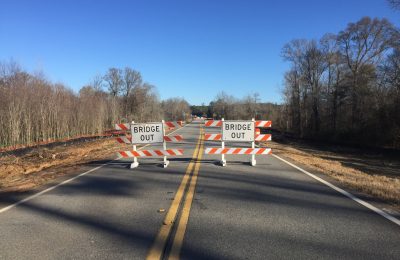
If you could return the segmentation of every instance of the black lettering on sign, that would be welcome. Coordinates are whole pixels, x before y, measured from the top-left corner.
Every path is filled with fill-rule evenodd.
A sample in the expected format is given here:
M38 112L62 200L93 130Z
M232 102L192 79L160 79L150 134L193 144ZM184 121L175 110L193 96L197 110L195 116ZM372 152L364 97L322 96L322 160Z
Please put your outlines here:
M146 141L148 142L153 141L154 137L154 134L148 134L146 135L141 135L140 138L141 141Z
M232 132L231 134L231 138L234 139L244 139L245 133L243 132Z
M145 126L133 126L133 132L136 133L145 133L152 132L152 133L156 132L160 132L160 126L158 125L147 125Z
M252 129L252 123L229 123L225 124L225 130L238 131L248 131Z

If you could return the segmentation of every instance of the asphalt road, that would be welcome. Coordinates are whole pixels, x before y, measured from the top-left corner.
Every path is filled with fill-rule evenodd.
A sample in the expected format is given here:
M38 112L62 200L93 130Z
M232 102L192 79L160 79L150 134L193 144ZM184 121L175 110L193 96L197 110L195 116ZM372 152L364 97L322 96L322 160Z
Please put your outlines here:
M2 212L0 206L0 259L146 259L158 254L163 258L200 259L400 259L400 226L390 221L270 155L257 156L257 166L249 166L249 156L226 156L228 162L226 168L218 165L219 155L203 155L204 147L220 146L218 142L203 141L200 137L201 125L198 121L174 132L184 136L185 142L177 144L169 144L169 148L184 148L184 156L171 157L169 168L160 168L161 158L139 159L140 165L137 169L129 169L130 160L95 162L85 167L81 172L106 164L95 170ZM3 198L2 207L16 202L22 198ZM227 147L240 147L244 144L231 144ZM142 149L162 148L159 146L149 146ZM207 128L205 132L212 133L217 130ZM175 221L171 224L167 220L172 216Z

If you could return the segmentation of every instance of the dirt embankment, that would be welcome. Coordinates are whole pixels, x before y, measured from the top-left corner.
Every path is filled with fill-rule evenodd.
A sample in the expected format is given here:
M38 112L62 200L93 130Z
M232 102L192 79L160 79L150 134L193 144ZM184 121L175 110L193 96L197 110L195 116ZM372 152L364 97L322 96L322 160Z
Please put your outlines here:
M89 136L63 142L58 141L37 147L27 147L20 149L0 152L0 193L17 192L22 192L27 191L44 184L48 183L57 177L76 172L81 165L100 160L114 158L117 151L124 150L129 150L130 146L118 143L114 137L102 137L95 139L97 137ZM175 128L168 128L165 133L171 133Z
M92 140L85 142L80 142L73 144L67 144L48 147L40 147L32 149L28 152L14 153L9 153L3 152L0 157L0 193L8 192L25 191L46 183L58 177L69 173L72 169L77 167L81 164L96 160L108 158L114 154L117 150L121 149L121 145L116 142L114 138L104 138L102 139Z
M329 176L350 188L372 196L392 205L398 210L400 210L400 158L398 152L385 152L381 150L359 149L345 147L334 145L308 144L303 142L295 141L285 141L284 143L272 142L267 144L277 155L281 155L295 162L305 165L310 168L318 171Z

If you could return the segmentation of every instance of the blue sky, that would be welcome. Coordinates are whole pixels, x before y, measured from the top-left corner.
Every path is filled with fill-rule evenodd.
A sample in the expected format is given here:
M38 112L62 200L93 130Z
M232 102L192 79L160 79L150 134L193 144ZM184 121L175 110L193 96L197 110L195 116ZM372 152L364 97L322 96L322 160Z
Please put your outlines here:
M397 26L400 26L400 13L390 9L385 0L368 0L250 1L187 0L99 1L34 1L0 0L0 61L8 61L12 59L30 72L43 71L51 81L60 82L77 91L97 74L104 74L109 67L122 67L129 66L141 72L146 81L156 86L162 99L176 96L183 97L192 104L209 103L221 90L238 97L256 92L260 93L261 101L281 103L281 92L284 72L288 66L280 57L282 45L295 38L317 39L327 32L336 33L345 28L348 23L358 21L362 16L385 17Z

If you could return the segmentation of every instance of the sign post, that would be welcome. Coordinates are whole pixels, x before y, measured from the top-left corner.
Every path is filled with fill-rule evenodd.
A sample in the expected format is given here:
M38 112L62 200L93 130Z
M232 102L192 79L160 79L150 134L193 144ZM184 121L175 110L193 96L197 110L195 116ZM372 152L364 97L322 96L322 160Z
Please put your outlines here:
M133 162L130 166L131 169L135 168L139 166L139 161L138 163L137 157L135 157L133 158ZM137 151L137 148L135 143L134 145L133 139L132 137L131 140L133 147L133 151ZM131 126L134 125L134 121L132 121Z
M163 164L163 168L165 168L169 165L169 161L167 160L167 156L164 155ZM166 145L166 141L164 137L163 140L163 149L166 150L167 150ZM165 128L163 127L163 136L165 136ZM165 121L163 119L162 121L162 125L164 126Z
M227 165L226 164L225 154L221 154L221 164L223 167ZM224 149L225 147L225 143L223 138L222 141L221 148ZM223 125L224 123L224 118L221 119L222 123Z
M252 154L251 156L251 160L250 162L251 166L255 166L256 165L255 154ZM255 142L254 137L252 143L252 147L254 150L255 146ZM253 125L254 127L255 121L255 120L256 119L252 118ZM255 133L255 129L253 128L253 133Z

